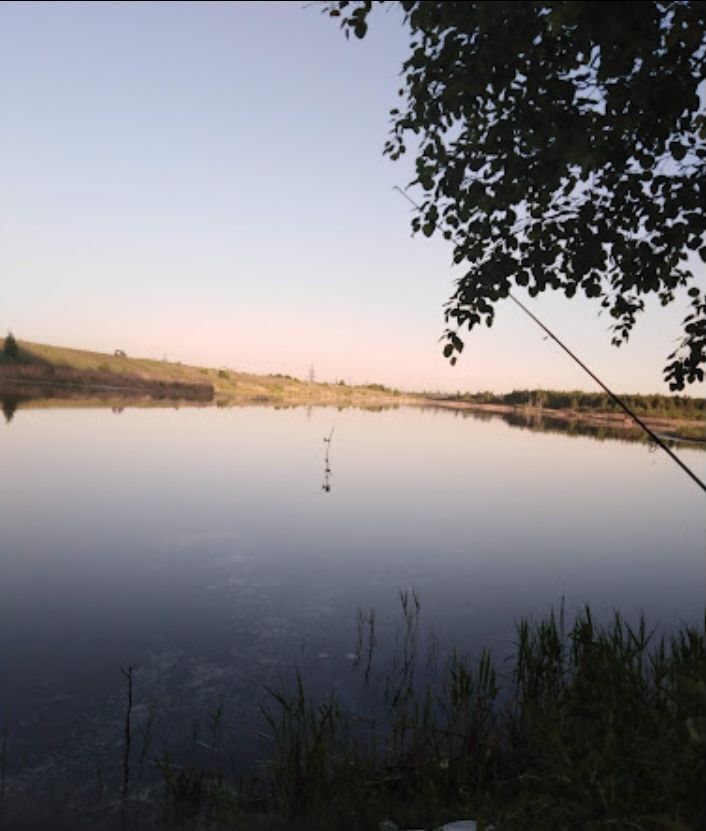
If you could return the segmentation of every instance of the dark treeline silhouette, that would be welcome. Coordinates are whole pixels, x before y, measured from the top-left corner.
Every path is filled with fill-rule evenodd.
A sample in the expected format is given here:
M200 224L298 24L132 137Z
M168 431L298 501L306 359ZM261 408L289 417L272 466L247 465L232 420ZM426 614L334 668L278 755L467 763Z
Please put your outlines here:
M621 412L617 405L605 392L590 392L534 389L524 389L502 394L487 392L457 394L456 399L470 403L503 405L583 412ZM703 419L706 415L706 399L683 396L670 396L658 394L620 396L634 412L640 415L657 418Z

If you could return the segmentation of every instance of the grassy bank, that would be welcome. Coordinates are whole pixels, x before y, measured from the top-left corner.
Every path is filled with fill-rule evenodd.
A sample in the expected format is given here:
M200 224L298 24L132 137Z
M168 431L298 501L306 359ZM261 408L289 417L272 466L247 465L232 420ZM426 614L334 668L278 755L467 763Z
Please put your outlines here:
M393 650L383 650L372 613L359 616L355 666L346 693L347 706L334 692L319 698L309 694L306 677L297 674L289 688L268 690L262 710L269 751L257 779L245 778L228 769L224 727L228 719L228 700L221 701L205 721L207 732L194 731L194 752L191 758L149 745L153 710L142 724L135 716L140 699L140 669L125 671L125 723L122 743L116 736L116 752L122 756L123 781L89 787L63 827L221 829L377 831L385 820L389 829L430 829L459 818L476 819L479 829L538 831L621 829L649 831L700 831L706 827L706 626L679 628L671 637L657 637L642 620L631 626L619 615L599 625L588 607L568 622L563 610L537 621L518 622L513 654L498 664L487 651L470 658L423 635L416 595L400 594L402 614ZM6 817L17 828L28 827L8 803ZM152 772L147 783L139 778L148 767ZM99 772L106 760L95 760Z
M411 401L411 397L379 384L355 386L340 382L335 384L308 382L286 375L255 375L224 367L218 368L197 367L179 363L111 354L19 341L19 356L13 360L3 356L4 341L0 339L0 392L9 388L12 395L22 391L16 383L32 385L41 393L41 385L83 389L90 387L98 391L122 388L127 393L169 389L178 397L194 400L212 399L221 403L256 403L374 405Z
M259 809L268 808L273 828L285 817L289 828L376 829L385 818L401 828L430 828L454 819L475 818L481 829L586 829L623 828L686 831L706 828L706 802L702 796L706 773L706 630L684 628L667 640L653 637L643 621L633 628L618 615L607 625L598 625L588 608L567 627L563 612L540 621L518 623L515 653L507 665L496 666L488 652L472 661L455 651L443 658L438 646L423 649L418 636L419 606L414 596L402 594L403 626L397 649L382 683L375 684L369 670L375 642L374 618L362 618L360 673L372 693L368 712L349 712L334 695L317 702L307 698L305 679L298 677L291 691L272 691L265 713L272 740L269 790ZM224 828L242 821L245 804L225 809L222 780L213 790L206 789L200 810L213 815ZM178 797L171 789L173 815L179 815Z
M213 386L192 374L166 371L156 372L143 361L58 347L21 342L9 357L4 350L0 353L0 390L3 398L21 401L36 398L68 398L90 392L100 396L130 395L193 401L212 401L214 393Z

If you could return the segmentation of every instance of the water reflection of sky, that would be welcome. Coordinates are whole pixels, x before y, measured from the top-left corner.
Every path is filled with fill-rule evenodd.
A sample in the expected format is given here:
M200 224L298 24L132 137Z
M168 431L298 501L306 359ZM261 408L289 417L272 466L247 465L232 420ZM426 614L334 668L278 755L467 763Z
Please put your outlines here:
M588 600L606 615L616 606L634 617L642 608L654 623L695 622L703 615L706 562L706 514L701 493L667 458L642 445L518 431L499 420L461 419L448 412L275 409L261 407L224 409L127 409L117 416L109 410L20 410L0 435L3 464L0 480L0 625L5 633L0 651L1 698L2 710L18 737L61 747L61 730L76 730L76 710L84 707L84 722L101 718L107 747L121 686L118 668L132 662L142 666L141 689L185 717L227 691L248 700L240 715L253 714L261 683L288 676L296 662L324 680L339 680L354 641L356 609L375 607L383 636L398 614L397 589L414 585L421 597L423 619L446 640L473 650L484 644L506 649L518 615L541 613L564 597L571 610ZM325 444L332 427L330 492L321 491ZM683 448L679 452L702 477L706 472L706 454Z

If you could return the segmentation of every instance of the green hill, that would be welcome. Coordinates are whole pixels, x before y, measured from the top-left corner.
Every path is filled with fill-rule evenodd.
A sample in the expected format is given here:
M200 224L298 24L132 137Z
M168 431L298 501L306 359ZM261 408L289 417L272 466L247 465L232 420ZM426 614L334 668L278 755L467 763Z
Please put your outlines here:
M9 386L50 386L72 388L87 393L100 390L126 394L135 393L187 399L242 402L265 401L288 403L325 403L368 404L398 402L405 398L400 393L377 384L366 386L306 382L286 375L259 375L241 372L230 368L209 368L144 358L74 349L19 340L17 357L8 358L4 353L4 339L0 339L0 390Z

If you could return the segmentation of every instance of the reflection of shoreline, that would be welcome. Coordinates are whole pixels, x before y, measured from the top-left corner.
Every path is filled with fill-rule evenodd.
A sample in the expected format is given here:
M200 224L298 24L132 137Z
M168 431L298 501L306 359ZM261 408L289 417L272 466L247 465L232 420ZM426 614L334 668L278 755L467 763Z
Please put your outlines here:
M549 432L572 436L593 438L597 440L616 440L631 443L649 443L649 439L641 429L628 418L618 414L604 413L587 413L490 404L478 404L448 400L438 400L421 407L426 410L441 409L454 412L464 418L469 417L480 420L500 419L512 427L538 432ZM706 450L705 424L697 421L643 418L645 422L664 440L670 443L687 443L691 448ZM699 430L699 436L681 433L680 429Z
M648 437L629 419L618 414L582 412L497 404L478 404L448 399L407 399L392 401L323 400L309 403L281 399L265 395L244 396L240 399L213 399L205 396L199 388L194 396L184 395L184 388L173 385L149 389L71 385L42 386L30 383L15 384L3 383L0 387L0 399L5 420L9 423L18 409L111 407L115 413L122 412L125 407L170 407L187 406L228 408L260 407L278 409L294 409L302 407L334 408L340 411L351 409L379 412L407 407L428 411L453 412L455 416L480 420L501 419L510 426L535 432L549 432L601 440L649 443ZM706 425L699 421L643 418L662 440L672 444L684 444L693 449L706 450Z
M85 379L76 380L24 379L3 379L0 383L0 398L27 401L37 399L63 399L93 397L143 397L166 398L194 401L211 401L213 397L213 386L205 384L195 384L173 381L149 381L128 376L123 384L101 380Z
M290 401L263 395L257 395L235 399L212 399L172 394L168 391L150 392L146 390L106 387L102 389L83 386L39 387L23 383L22 388L0 383L0 406L7 422L11 422L17 410L82 409L98 408L112 409L114 413L121 413L127 408L176 408L185 407L249 408L253 407L280 410L322 408L334 408L340 412L352 409L374 412L400 409L401 404L397 402L370 403L353 401L323 400L308 405L300 401Z
M122 412L126 406L145 407L176 407L180 405L197 406L207 406L212 404L212 397L208 396L200 389L192 390L170 386L156 387L117 387L105 385L74 385L70 384L48 385L29 382L25 383L0 383L0 404L6 423L11 423L18 409L35 408L88 408L95 407L110 408L116 413Z

